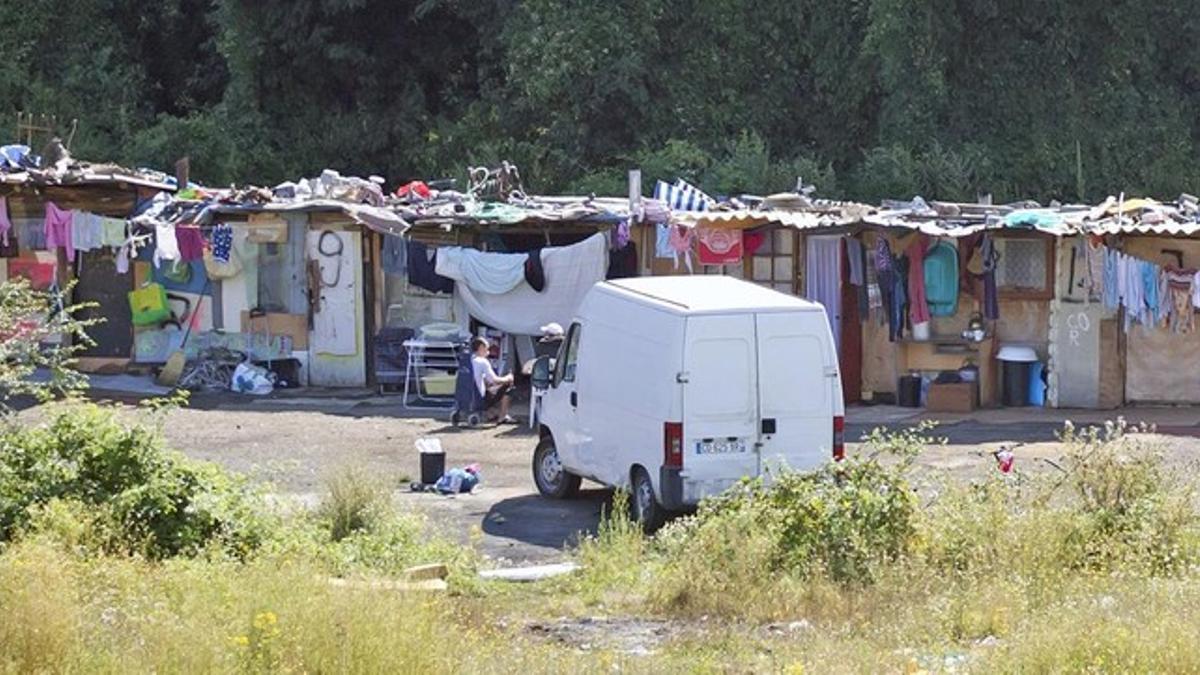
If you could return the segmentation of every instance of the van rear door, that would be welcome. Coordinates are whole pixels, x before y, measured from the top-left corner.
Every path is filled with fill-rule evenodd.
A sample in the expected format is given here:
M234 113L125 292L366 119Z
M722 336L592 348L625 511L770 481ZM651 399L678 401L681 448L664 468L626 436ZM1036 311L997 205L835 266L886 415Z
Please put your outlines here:
M684 380L682 464L683 473L695 487L708 494L721 491L743 476L757 475L759 462L755 450L758 416L757 383L758 374L755 339L755 317L751 314L726 316L692 316L687 321L684 352L684 371L679 379Z
M793 470L808 470L829 461L832 456L834 417L842 414L840 377L828 322L819 311L756 314L760 423L760 471L770 473L784 466Z

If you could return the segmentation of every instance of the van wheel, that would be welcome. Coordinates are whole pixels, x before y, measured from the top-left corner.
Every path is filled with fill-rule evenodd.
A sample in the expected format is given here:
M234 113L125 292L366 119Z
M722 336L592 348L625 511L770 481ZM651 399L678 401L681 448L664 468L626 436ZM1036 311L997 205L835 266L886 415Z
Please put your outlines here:
M640 523L644 531L648 534L654 533L664 525L667 514L664 508L658 503L649 474L642 466L634 467L631 477L631 491L630 500L631 518L636 522Z
M582 478L571 473L564 468L558 455L554 441L551 436L545 436L538 444L534 452L532 468L535 483L540 493L544 496L557 499L564 499L573 497L578 493Z

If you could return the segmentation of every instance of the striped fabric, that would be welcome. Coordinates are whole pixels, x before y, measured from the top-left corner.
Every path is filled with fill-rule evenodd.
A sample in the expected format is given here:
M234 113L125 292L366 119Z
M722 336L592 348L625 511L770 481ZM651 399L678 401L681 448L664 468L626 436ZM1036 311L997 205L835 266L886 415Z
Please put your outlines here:
M654 193L654 199L665 202L672 211L707 211L717 203L713 199L694 186L679 178L673 186L661 180L656 182Z

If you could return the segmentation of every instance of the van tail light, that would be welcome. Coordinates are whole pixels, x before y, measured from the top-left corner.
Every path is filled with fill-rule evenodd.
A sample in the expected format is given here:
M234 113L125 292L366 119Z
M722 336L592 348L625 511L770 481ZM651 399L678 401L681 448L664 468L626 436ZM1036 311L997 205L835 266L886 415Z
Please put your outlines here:
M682 423L676 422L664 422L664 466L672 468L682 468L683 462L683 427Z
M843 416L835 416L833 419L833 435L832 456L834 461L840 461L844 459L845 455L845 421Z

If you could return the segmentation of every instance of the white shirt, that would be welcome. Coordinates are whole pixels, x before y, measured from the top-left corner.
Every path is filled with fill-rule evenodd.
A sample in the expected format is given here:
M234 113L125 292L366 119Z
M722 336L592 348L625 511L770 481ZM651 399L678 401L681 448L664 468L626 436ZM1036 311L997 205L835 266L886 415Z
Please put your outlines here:
M475 385L481 396L486 395L486 386L497 383L498 377L489 360L490 359L476 355L472 359L472 366Z

